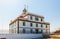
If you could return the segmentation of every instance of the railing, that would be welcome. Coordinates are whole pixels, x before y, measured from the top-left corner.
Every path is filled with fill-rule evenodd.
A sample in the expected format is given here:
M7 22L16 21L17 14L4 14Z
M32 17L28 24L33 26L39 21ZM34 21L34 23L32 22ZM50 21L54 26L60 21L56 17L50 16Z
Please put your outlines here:
M9 34L9 30L0 30L0 34Z

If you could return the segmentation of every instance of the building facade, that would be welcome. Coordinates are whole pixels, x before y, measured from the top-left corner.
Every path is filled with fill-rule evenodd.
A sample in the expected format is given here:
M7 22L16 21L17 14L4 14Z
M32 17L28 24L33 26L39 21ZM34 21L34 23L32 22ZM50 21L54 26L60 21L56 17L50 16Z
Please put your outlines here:
M26 11L28 10L24 9L22 14L14 20L11 22L10 21L9 28L9 33L13 34L16 33L14 34L27 33L27 34L30 33L36 34L41 33L39 34L44 33L48 33L49 35L50 31L50 23L44 21L44 17L39 15L33 14Z

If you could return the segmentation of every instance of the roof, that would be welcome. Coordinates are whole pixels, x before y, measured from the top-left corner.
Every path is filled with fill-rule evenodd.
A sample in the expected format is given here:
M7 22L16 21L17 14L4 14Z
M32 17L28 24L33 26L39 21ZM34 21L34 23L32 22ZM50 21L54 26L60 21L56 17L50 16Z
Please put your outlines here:
M34 14L27 12L26 13L22 13L22 15L18 17L24 17L28 15L35 16L40 18L44 18L44 17L40 15Z
M34 16L36 16L41 18L45 18L41 15L30 13L29 12L26 14Z

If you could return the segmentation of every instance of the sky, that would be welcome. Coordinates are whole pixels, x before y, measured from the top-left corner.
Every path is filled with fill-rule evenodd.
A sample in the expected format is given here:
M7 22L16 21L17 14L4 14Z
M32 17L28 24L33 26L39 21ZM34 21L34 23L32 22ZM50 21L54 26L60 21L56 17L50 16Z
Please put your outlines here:
M22 10L24 9L24 5L28 5L28 12L35 13L33 14L41 15L45 17L44 21L51 23L50 24L50 31L52 32L58 29L60 29L60 0L0 0L0 30L8 30L9 29L9 25L10 21L15 19L16 18L20 15L22 14Z

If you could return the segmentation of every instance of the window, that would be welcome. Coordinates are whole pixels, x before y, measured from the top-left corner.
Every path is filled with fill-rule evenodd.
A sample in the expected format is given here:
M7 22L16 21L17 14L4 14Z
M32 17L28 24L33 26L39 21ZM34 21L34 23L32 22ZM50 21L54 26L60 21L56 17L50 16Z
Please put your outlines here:
M31 28L33 25L31 22L30 24Z
M46 27L47 29L47 24Z
M25 33L25 29L23 29L23 33Z
M32 20L32 16L30 16L31 21Z
M25 22L23 22L23 26L25 26Z
M42 25L41 23L41 27L44 27Z
M38 33L38 29L36 29L36 33Z
M39 20L38 17L35 17L35 20L38 21Z
M32 33L32 29L30 29L31 34Z
M42 21L43 21L42 17L41 20Z
M36 24L36 27L38 27L38 24Z
M42 29L40 33L43 33L43 31Z

